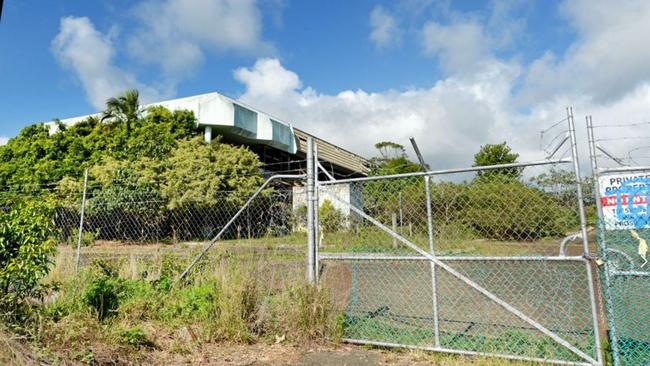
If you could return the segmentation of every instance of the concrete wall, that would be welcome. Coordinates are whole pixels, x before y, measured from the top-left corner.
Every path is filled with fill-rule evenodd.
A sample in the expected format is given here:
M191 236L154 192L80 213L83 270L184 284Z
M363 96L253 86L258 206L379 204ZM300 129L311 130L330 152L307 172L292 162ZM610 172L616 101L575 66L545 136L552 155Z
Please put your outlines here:
M345 184L324 185L320 187L319 202L319 206L320 208L327 199L337 210L341 212L346 219L345 227L349 227L351 221L358 216L350 209L349 205L339 202L331 197L331 195L344 202L350 202L355 208L363 209L363 201L362 192L358 191L357 185L352 185L343 183ZM293 198L292 207L294 212L298 211L301 207L308 205L306 200L307 196L306 187L301 186L293 188Z

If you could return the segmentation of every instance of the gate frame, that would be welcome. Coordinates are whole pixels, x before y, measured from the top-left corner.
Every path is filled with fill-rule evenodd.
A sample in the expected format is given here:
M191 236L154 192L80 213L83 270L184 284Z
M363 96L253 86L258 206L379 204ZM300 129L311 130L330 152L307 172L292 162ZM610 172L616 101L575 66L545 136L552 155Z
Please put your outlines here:
M618 252L630 260L624 252L608 248L605 236L604 217L602 205L600 198L600 186L599 179L602 174L611 173L617 173L650 172L650 166L625 166L621 160L612 155L601 147L597 145L594 132L593 120L591 115L587 115L585 118L589 148L590 162L593 179L593 192L596 203L598 220L597 229L597 236L598 244L601 249L601 253L604 267L602 271L605 283L603 296L605 299L605 305L607 317L607 324L609 328L609 336L611 339L612 355L615 366L621 365L618 332L614 310L614 305L611 296L611 283L612 277L621 276L636 277L634 276L650 277L650 272L636 271L634 270L622 271L611 268L608 258L610 252ZM598 166L597 149L621 166L614 168L601 168Z
M572 107L566 109L571 145L572 159L543 160L523 163L517 163L465 168L389 175L380 177L367 177L336 180L328 174L329 181L316 182L314 190L318 192L320 187L335 184L409 177L424 177L426 193L430 254L410 241L353 205L324 190L323 193L342 204L408 247L419 254L419 256L385 256L339 255L331 253L317 253L315 273L320 273L320 259L331 260L425 260L431 262L432 276L432 295L434 311L434 347L427 347L385 342L343 338L345 342L381 346L420 349L431 351L470 355L480 355L519 360L572 365L603 365L602 353L594 287L593 283L594 279L591 268L588 238L586 234L586 220L581 185L581 177L578 156ZM552 256L486 257L437 257L434 250L432 217L430 212L431 198L429 188L431 176L506 168L556 164L573 163L576 185L577 201L583 245L583 256ZM585 262L589 292L595 352L595 358L588 355L532 318L446 264L442 260L453 260L457 260L531 260L572 261ZM435 265L440 267L510 313L532 326L543 334L581 358L582 362L546 359L512 355L449 349L441 347L439 342L435 272ZM315 158L313 173L317 176L321 165Z

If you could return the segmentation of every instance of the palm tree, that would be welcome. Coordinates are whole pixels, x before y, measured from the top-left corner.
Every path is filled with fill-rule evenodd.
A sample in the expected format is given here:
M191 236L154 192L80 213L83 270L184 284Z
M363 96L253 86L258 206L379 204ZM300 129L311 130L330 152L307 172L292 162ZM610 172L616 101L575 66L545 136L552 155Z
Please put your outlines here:
M139 103L139 94L138 90L132 89L133 90L128 90L121 96L109 98L106 103L106 108L102 115L101 121L107 120L112 120L125 123L128 132L131 128L131 124L139 119L141 115L141 109Z

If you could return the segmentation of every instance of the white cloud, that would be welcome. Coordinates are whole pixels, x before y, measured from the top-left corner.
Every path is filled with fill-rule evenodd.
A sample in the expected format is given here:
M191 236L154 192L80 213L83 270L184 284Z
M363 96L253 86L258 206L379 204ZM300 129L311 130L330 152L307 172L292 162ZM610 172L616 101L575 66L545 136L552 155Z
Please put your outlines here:
M430 3L426 2L405 2L412 10L419 9L415 14L426 13L424 8L431 8L432 17L422 25L415 23L414 27L419 29L419 37L423 54L437 58L443 71L449 75L479 72L488 63L494 60L498 51L508 50L516 47L517 42L525 38L527 21L527 13L531 6L529 2L522 0L499 1L494 0L487 3L484 12L473 12L465 13L454 10L449 2Z
M370 16L370 23L371 29L370 38L375 44L377 48L381 49L397 45L400 43L402 34L398 24L394 16L393 16L381 6L377 5L372 9Z
M302 86L301 82L297 74L284 68L277 59L263 58L257 60L254 66L251 69L243 67L234 71L234 78L247 86L246 96L251 98L262 97L276 99L289 93Z
M110 37L97 31L91 21L85 17L66 17L61 19L59 32L51 44L52 51L59 63L73 71L81 83L91 104L98 109L102 109L107 98L117 95L130 88L138 88L144 102L158 99L160 95L159 91L138 82L134 75L118 67L113 64L115 51Z
M476 71L481 65L490 55L492 41L484 33L483 27L479 22L469 19L455 20L446 25L441 24L435 21L430 21L425 24L422 29L422 47L425 53L432 56L436 56L444 70L451 73L472 72Z
M139 88L143 103L173 96L177 84L189 76L204 59L206 50L218 52L236 51L258 55L272 51L271 45L261 39L262 19L255 0L177 0L151 1L147 0L134 6L131 11L138 23L130 32L124 35L124 40L118 43L114 25L106 35L97 30L89 18L83 17L66 17L61 19L60 31L52 43L52 51L59 63L73 71L81 83L92 105L99 109L103 108L107 98L117 95L130 88ZM116 64L115 54L124 50L115 48L119 43L125 43L130 57L140 62L159 65L163 72L148 85L139 81L134 73Z
M0 146L5 145L8 143L9 139L9 137L4 136L0 136Z
M261 59L251 68L241 68L235 71L236 78L247 88L240 99L336 144L366 156L375 156L374 145L377 141L389 140L404 144L410 151L409 136L415 137L428 162L435 168L463 167L472 163L473 155L482 144L506 141L520 156L521 161L542 159L547 155L540 148L539 131L566 117L565 106L574 105L582 165L586 173L589 165L583 115L591 113L597 123L612 122L625 115L627 121L650 121L650 84L639 87L614 103L598 104L585 95L574 95L549 99L530 106L527 110L518 110L513 91L523 69L515 64L496 61L485 61L479 71L458 77L452 76L437 82L431 87L398 91L393 90L371 93L361 90L345 90L335 94L322 94L310 87L303 87L295 72L285 69L276 59ZM615 141L608 145L621 156L634 144L629 141ZM544 142L549 143L554 134L563 134L567 127L563 123L547 135ZM616 136L631 135L635 131L631 129L619 129ZM599 130L603 137L611 132Z
M600 0L574 0L564 2L560 9L569 24L575 27L577 40L562 54L558 55L548 52L532 63L526 79L522 97L523 101L527 103L561 94L586 94L601 102L612 102L650 80L650 50L647 46L650 42L650 2L643 0L616 2Z
M270 52L272 48L269 44L261 39L262 22L260 13L254 0L167 0L163 1L147 1L134 8L134 13L140 24L129 39L128 43L131 54L146 63L160 64L167 78L176 81L189 75L205 58L204 49L220 52L231 51L250 53L257 55Z
M286 69L276 60L265 59L257 62L251 69L238 69L235 74L255 75L255 77L237 77L246 87L242 100L292 123L299 127L351 150L367 156L375 155L373 144L383 140L391 140L409 146L408 137L415 136L427 158L435 167L467 165L480 144L508 140L517 140L513 134L515 126L510 105L510 87L520 71L516 66L498 63L493 63L482 72L468 78L459 79L452 77L438 82L429 88L400 91L390 90L378 93L369 93L362 90L346 90L334 95L322 94L309 87L303 88L296 74ZM267 87L275 84L279 80L285 81L274 85L284 85L282 93ZM519 149L527 149L528 141L522 141ZM260 65L273 65L273 67L260 67Z

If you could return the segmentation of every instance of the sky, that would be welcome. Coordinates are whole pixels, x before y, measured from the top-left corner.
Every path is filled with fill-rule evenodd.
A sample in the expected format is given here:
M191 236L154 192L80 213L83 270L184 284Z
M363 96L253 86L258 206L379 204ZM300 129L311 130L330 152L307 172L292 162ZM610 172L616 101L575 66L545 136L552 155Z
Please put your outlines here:
M143 103L216 91L245 102L341 146L367 156L375 155L374 143L388 139L410 147L408 138L414 135L429 164L436 168L466 166L480 145L505 141L526 161L543 157L556 136L567 130L564 121L540 138L541 131L566 117L566 106L573 106L581 152L586 149L584 117L592 114L595 124L637 123L627 128L597 129L598 136L618 137L602 143L617 154L627 154L633 143L623 137L642 136L650 119L650 4L645 0L488 1L402 0L393 1L203 0L73 0L67 1L5 0L0 29L0 143L17 134L20 129L33 123L87 114L101 110L106 99L134 87L140 91ZM643 140L633 142L636 153L644 153Z

